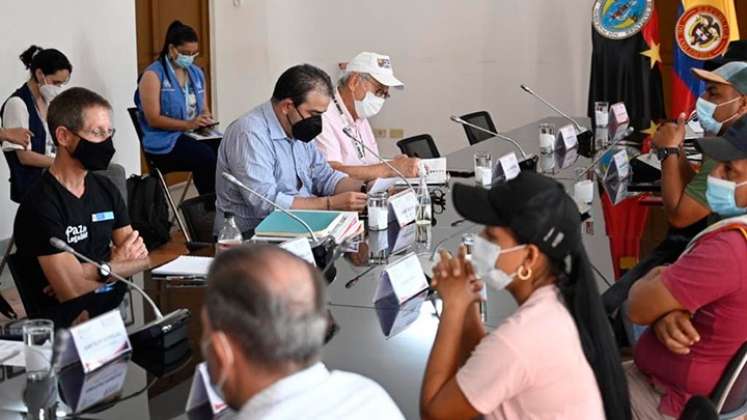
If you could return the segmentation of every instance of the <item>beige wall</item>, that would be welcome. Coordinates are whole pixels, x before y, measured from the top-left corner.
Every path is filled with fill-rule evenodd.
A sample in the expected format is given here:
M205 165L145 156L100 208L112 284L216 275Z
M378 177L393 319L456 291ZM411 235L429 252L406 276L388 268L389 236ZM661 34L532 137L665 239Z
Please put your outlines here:
M135 10L133 1L121 0L80 0L65 2L54 0L36 0L32 1L6 1L0 7L0 26L3 30L3 38L0 44L0 98L2 102L29 77L18 57L30 44L59 49L72 61L73 71L69 86L83 86L102 94L110 101L114 109L114 125L117 130L114 141L117 149L114 161L125 166L127 173L139 172L139 150L135 133L126 111L131 104L137 76L135 33ZM16 206L9 199L8 167L3 158L0 164L0 238L10 237Z
M404 92L395 92L382 111L372 122L377 128L403 128L405 136L427 132L432 134L442 152L454 151L466 145L463 129L448 120L448 116L483 109L490 111L499 129L508 130L544 116L548 111L532 98L525 95L517 85L525 83L552 100L569 113L580 114L585 112L590 54L590 22L591 2L587 0L450 0L380 0L373 2L333 0L235 0L212 0L216 109L224 125L270 96L275 80L284 69L302 61L320 66L335 76L338 62L347 60L364 49L391 55L396 75L408 85ZM378 139L384 155L396 151L393 139Z

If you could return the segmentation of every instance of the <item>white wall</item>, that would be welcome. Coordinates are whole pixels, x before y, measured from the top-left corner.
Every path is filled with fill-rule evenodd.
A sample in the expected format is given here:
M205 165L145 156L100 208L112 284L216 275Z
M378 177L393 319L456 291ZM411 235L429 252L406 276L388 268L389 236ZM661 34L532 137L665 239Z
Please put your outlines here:
M447 0L386 0L370 1L318 0L211 0L212 17L215 109L224 125L270 96L275 80L285 68L304 61L319 66L336 78L338 62L347 61L363 49L391 55L395 73L407 86L403 92L395 91L381 113L371 121L376 128L404 128L406 137L425 132L433 134L441 152L449 152L467 145L463 130L449 121L448 116L484 109L491 113L499 130L507 130L548 115L549 111L518 88L520 83L526 83L571 114L585 114L591 49L590 26L591 2L587 0ZM396 149L392 140L378 139L383 153L391 155Z
M132 95L136 87L137 69L135 20L135 2L131 0L81 0L61 2L57 0L5 1L0 8L0 26L3 30L0 45L0 94L2 102L27 79L28 75L18 57L29 45L34 44L49 48L57 48L67 55L74 68L69 86L82 86L100 93L110 101L114 109L115 145L117 149L114 161L123 165L128 173L139 173L139 149L135 133L125 109L132 105ZM9 199L8 167L3 158L0 164L0 238L10 237L16 206Z

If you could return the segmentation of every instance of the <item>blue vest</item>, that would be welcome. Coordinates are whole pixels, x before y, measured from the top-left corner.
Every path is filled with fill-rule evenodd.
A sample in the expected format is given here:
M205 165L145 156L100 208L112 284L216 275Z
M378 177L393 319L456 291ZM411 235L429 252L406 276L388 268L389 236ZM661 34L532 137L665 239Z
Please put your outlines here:
M38 180L43 171L42 168L24 165L19 161L16 151L9 151L4 153L7 162L10 170L10 197L13 202L20 203L27 190ZM30 89L25 82L21 87L12 94L8 99L15 97L22 99L27 108L29 116L29 129L33 134L31 141L31 150L41 154L45 154L46 144L46 131L42 120L37 112L34 99ZM0 109L0 115L4 115L6 101Z
M153 71L158 77L161 83L160 98L160 105L161 115L175 119L184 120L188 119L186 100L183 89L179 84L173 69L165 63L165 59L159 59L147 67L145 71ZM139 110L139 119L143 134L143 146L146 152L153 154L169 154L174 146L178 137L182 135L182 131L168 131L150 127L143 114L143 109L138 90L136 90L134 97L135 104ZM198 116L204 109L204 101L205 87L203 71L197 66L193 64L186 69L192 89L196 97L196 112Z

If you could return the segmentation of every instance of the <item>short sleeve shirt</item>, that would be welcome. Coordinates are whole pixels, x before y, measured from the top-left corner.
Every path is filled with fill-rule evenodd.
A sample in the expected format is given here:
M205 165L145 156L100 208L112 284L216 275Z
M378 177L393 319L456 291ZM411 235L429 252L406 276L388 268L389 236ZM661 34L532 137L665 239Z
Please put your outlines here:
M107 261L110 257L110 247L113 231L129 225L130 221L124 201L115 185L105 177L89 172L85 179L85 193L79 198L75 196L46 171L26 195L18 210L14 227L14 236L18 249L18 255L25 257L38 257L56 254L61 252L49 244L49 239L53 237L61 239L77 251L98 261ZM48 285L48 280L37 286L42 289ZM33 262L38 266L38 258L32 258Z
M707 178L716 166L717 162L709 158L704 158L703 162L699 171L688 184L685 189L685 193L702 205L707 208L709 208L706 196L707 184Z
M687 253L662 273L662 282L676 300L693 315L692 323L702 339L692 347L688 355L674 355L658 340L650 329L644 333L635 348L635 361L640 370L653 378L654 382L664 388L665 392L661 400L660 412L677 417L691 395L709 395L713 389L727 363L747 339L747 310L747 240L739 230L727 230L713 233L704 237Z
M593 420L605 418L602 400L593 372L582 349L579 334L573 319L563 303L558 289L554 286L545 286L535 291L526 302L498 328L483 339L457 374L457 383L472 406L489 419L556 419Z
M357 139L361 140L368 148L379 154L375 136L368 120L363 118L354 119L345 106L337 90L335 94L335 101L331 101L327 110L322 116L323 120L323 126L322 133L313 141L328 161L350 166L370 165L380 163L376 157L347 136L343 131L344 128L349 127Z

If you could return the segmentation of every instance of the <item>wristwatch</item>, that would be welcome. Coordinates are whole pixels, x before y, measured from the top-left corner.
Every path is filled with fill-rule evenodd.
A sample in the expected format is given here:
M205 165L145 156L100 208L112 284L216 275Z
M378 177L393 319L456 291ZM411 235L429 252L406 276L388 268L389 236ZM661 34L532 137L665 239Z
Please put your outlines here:
M679 148L675 147L666 147L662 148L657 148L656 151L656 155L659 161L662 162L668 157L672 155L679 155L680 151Z
M100 279L98 280L102 283L104 283L108 282L111 277L111 267L108 263L104 262L102 262L101 264L100 262L99 273Z

